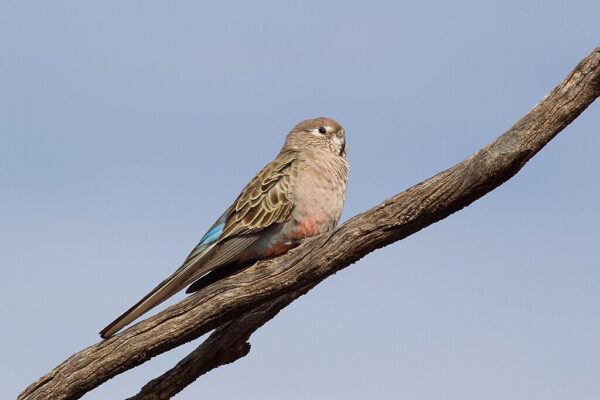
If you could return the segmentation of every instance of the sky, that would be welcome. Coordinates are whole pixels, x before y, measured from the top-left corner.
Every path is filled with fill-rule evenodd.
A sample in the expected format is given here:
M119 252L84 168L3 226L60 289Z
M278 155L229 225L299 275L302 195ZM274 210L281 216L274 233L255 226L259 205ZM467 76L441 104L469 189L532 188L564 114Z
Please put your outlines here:
M0 263L1 345L0 398L11 398L75 352L100 340L96 333L177 268L208 227L230 205L248 180L277 154L288 131L300 120L325 114L341 122L347 133L350 178L342 221L460 161L501 134L530 109L600 43L600 1L357 1L145 2L0 1L0 7ZM600 293L600 263L597 252L600 235L600 169L598 163L600 104L593 104L507 183L460 212L404 240L377 251L331 277L290 306L252 336L249 356L204 375L175 399L455 399L587 399L600 397ZM84 399L116 399L134 395L145 382L163 373L198 345L196 341L164 354L90 392Z

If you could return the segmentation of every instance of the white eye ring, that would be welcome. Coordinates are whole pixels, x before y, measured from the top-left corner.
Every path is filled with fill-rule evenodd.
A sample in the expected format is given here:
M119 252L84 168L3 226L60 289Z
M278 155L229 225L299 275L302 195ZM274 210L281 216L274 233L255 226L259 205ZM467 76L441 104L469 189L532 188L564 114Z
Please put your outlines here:
M312 128L311 128L308 132L317 137L323 138L330 130L329 127L325 126L320 126Z

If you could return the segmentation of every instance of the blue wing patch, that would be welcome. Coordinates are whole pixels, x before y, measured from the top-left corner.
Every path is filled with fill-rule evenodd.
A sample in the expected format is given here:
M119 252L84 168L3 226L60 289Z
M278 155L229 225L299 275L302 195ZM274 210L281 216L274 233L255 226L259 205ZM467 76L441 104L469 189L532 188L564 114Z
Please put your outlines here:
M225 212L206 233L202 238L198 244L192 251L188 257L188 259L192 258L197 255L205 251L206 248L214 243L219 239L221 235L229 212Z

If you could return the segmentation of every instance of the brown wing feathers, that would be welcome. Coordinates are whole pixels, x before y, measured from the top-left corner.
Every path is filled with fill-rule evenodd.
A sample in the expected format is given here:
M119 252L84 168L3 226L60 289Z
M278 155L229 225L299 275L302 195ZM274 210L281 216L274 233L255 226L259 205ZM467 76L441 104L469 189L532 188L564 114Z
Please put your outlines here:
M281 153L279 157L261 171L246 187L236 202L223 230L222 239L234 235L241 235L263 229L275 223L280 223L287 220L293 207L290 197L291 184L297 175L297 156L296 152Z

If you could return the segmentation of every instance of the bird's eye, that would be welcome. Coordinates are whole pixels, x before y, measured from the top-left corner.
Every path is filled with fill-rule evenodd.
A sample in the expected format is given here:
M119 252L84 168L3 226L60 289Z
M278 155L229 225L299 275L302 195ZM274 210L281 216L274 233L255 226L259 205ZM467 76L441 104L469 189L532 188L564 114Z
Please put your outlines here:
M325 127L319 127L318 130L319 133L324 134L327 132Z

